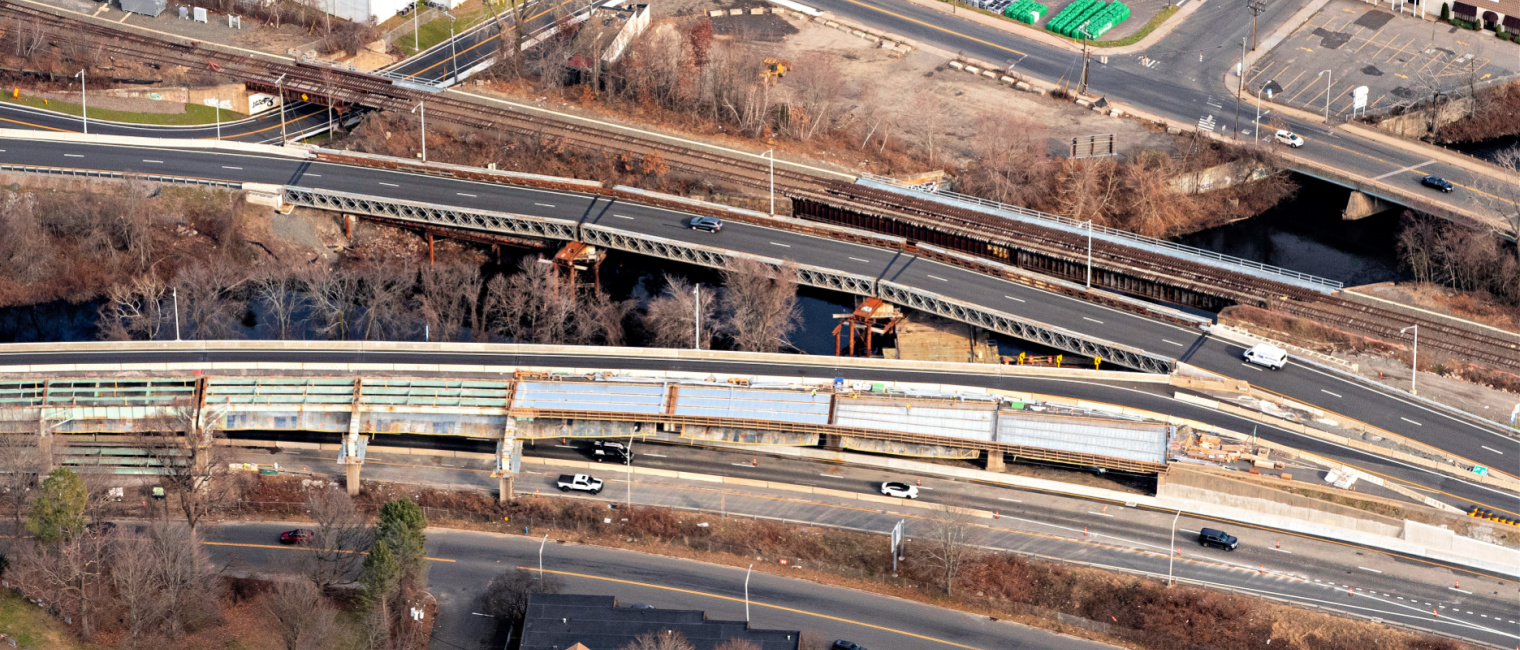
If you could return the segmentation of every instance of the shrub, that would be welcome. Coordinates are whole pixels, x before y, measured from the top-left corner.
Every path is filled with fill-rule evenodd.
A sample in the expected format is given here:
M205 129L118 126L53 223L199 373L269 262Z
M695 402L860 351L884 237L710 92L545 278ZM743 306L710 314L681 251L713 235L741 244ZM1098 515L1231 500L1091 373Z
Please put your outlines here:
M1449 3L1443 2L1440 11L1440 20L1445 21L1450 20L1450 10Z

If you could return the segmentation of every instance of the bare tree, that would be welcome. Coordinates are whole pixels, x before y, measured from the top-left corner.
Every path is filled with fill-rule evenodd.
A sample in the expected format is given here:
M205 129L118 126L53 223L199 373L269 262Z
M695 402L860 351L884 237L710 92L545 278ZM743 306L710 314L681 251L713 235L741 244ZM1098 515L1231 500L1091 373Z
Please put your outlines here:
M368 547L372 537L365 517L345 491L334 489L317 489L309 493L305 501L305 508L313 520L313 537L301 559L302 572L319 588L323 590L351 580L363 558L362 552Z
M1520 238L1520 144L1497 154L1494 161L1500 169L1502 180L1482 183L1490 188L1495 199L1490 201L1493 209L1506 220L1509 230L1508 236ZM1518 261L1520 261L1520 245L1515 248Z
M83 638L90 639L95 632L95 615L105 597L106 582L103 578L107 556L107 544L104 536L79 534L50 545L32 541L22 544L15 560L20 583L43 596L52 606L73 614Z
M273 275L264 278L253 287L253 298L259 304L270 322L270 326L277 338L281 340L290 339L294 327L299 325L298 315L306 302L302 293L296 290L291 279L281 275Z
M679 632L672 630L665 630L658 632L651 632L640 635L631 642L622 646L619 650L696 650L694 646Z
M947 505L942 505L934 509L934 515L929 521L928 534L924 536L922 547L927 560L941 577L943 586L947 595L953 595L954 584L961 567L977 552L975 546L978 530L975 526L975 518L969 510Z
M45 473L42 463L41 451L37 444L37 436L33 434L0 433L0 495L13 515L12 527L7 539L16 539L16 535L22 530L22 517L41 482L41 477Z
M261 602L264 612L268 615L287 650L304 650L328 647L337 631L335 610L327 601L320 588L307 579L279 580L270 591L264 595Z
M554 575L545 575L542 580L535 574L522 569L511 569L501 573L491 579L486 589L480 596L478 605L482 613L492 616L498 625L498 635L506 635L510 627L519 625L525 615L529 598L534 593L559 594L564 588L564 582ZM501 643L506 643L507 638L500 638Z
M714 647L714 650L764 650L759 644L751 641L735 637L727 640Z
M149 538L155 554L161 598L167 607L164 618L166 634L171 638L179 637L184 632L216 619L220 614L219 606L221 582L197 533L189 526L175 522L160 520L152 525Z
M478 332L479 326L477 311L479 299L484 285L478 266L467 264L424 266L420 274L420 290L417 297L417 309L422 318L431 327L431 339L446 342L453 342L458 340L461 329L467 325Z
M169 286L150 272L133 277L129 282L112 285L107 291L106 300L100 309L100 328L101 338L109 340L129 340L135 338L154 340L162 337L162 330L167 325L172 327L172 314L166 304Z
M363 309L363 327L361 339L370 340L407 340L415 329L415 320L409 306L409 299L416 280L416 268L408 264L398 266L374 264L363 270L359 299Z
M775 352L790 345L789 336L801 323L801 313L797 301L797 264L788 260L779 267L746 257L733 258L723 273L725 288L722 297L725 330L740 350L760 352Z
M580 298L576 301L573 319L575 333L571 342L578 344L598 344L610 346L623 346L625 335L623 322L634 307L635 301L629 300L616 300L599 290L581 292Z
M697 299L693 285L681 278L666 275L666 287L663 293L649 302L643 320L643 325L649 335L654 346L668 348L691 348L696 339ZM698 343L702 349L710 348L711 330L716 324L716 292L708 291L701 296L701 310L702 338Z
M125 645L134 648L144 641L165 614L169 604L161 598L161 576L156 547L148 539L137 537L118 537L112 547L110 563L110 580L116 596L117 606L127 627Z
M360 311L358 302L360 294L360 280L356 274L346 269L336 269L322 268L303 275L301 281L310 304L315 331L330 340L345 340L350 338L356 329Z
M488 314L487 322L494 333L517 342L532 343L555 343L564 341L575 309L575 297L570 283L562 278L548 261L541 258L524 258L519 264L518 272L508 276L496 276L487 286L485 308Z
M213 413L189 403L182 403L171 406L169 415L149 425L155 430L143 441L148 453L168 471L160 477L161 486L178 504L190 529L194 531L211 512L234 500L235 496L229 475L226 448L215 444L222 435Z
M234 292L242 280L235 269L228 265L209 262L196 262L180 270L174 281L185 329L184 337L204 340L232 338L238 331L238 324L247 304L239 300Z

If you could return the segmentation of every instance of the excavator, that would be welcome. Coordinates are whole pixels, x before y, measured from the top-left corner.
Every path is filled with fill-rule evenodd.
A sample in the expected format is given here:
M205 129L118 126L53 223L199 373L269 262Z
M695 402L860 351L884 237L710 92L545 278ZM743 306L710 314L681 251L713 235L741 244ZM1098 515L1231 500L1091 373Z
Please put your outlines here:
M783 59L773 58L766 58L764 61L764 66L760 74L762 81L769 83L774 83L792 69L792 62Z

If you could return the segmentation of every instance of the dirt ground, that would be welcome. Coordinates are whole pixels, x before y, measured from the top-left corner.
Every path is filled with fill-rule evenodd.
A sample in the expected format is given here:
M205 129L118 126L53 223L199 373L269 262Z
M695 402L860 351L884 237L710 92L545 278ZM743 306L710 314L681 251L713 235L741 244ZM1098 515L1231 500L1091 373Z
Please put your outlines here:
M1355 287L1353 291L1461 318L1512 331L1520 331L1520 324L1513 315L1497 305L1483 302L1456 290L1428 284L1389 282Z

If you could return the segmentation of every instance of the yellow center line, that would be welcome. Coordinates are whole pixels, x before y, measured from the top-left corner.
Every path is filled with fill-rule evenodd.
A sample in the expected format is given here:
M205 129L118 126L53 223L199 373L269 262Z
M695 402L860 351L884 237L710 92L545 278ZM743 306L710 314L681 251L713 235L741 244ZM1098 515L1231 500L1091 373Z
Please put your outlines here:
M498 33L487 38L461 52L453 53L450 58L457 59L457 55L469 52L477 48L487 44L497 39L502 35L498 30ZM419 77L428 72L441 65L450 59L444 59L410 76ZM535 20L553 10L552 6L550 9L546 9L525 19L525 22ZM562 6L574 0L563 0L558 6Z
M257 548L271 549L289 551L315 551L316 549L307 548L299 545L278 545L243 543L204 541L203 545L214 546ZM457 563L457 560L444 558L424 557L429 561L451 563ZM367 552L359 551L344 551L342 552L354 553L367 556Z
M860 626L968 650L981 650L980 648L947 640L856 620L767 603L754 600L749 600L694 590L642 582L578 573L543 569L542 572L558 575L655 589L705 597L737 603L747 602L752 606L768 608L832 621ZM536 567L517 566L516 569L528 571L541 571Z
M1024 52L980 39L964 34L930 23L922 21L864 2L857 0L845 0L853 4L892 16L896 18L975 42L1019 55L1027 55Z

